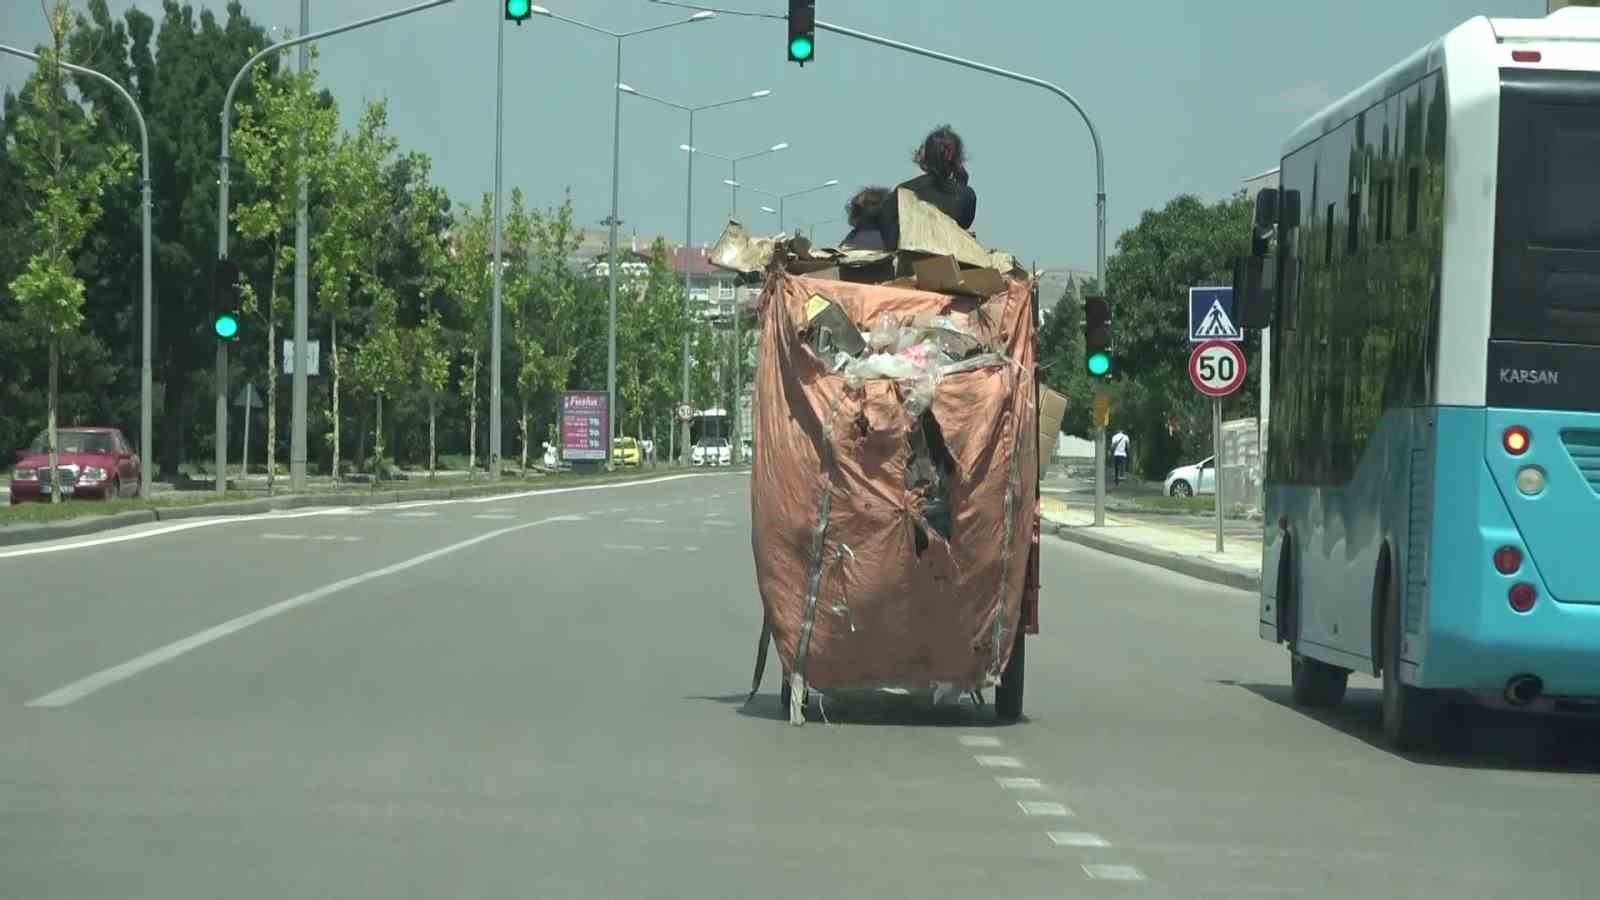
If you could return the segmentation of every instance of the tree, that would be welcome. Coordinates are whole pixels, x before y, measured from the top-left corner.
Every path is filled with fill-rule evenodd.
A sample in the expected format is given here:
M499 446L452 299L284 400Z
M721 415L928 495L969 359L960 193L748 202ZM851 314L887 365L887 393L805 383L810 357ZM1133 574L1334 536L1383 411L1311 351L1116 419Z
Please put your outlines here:
M1094 289L1092 282L1069 284L1055 303L1046 313L1038 338L1039 358L1042 382L1068 398L1067 410L1061 426L1063 433L1085 436L1092 432L1092 404L1095 390L1104 386L1085 372L1085 347L1082 329L1084 296Z
M417 290L423 308L421 321L411 335L418 380L427 396L428 410L428 441L427 464L430 480L435 477L437 462L437 426L438 404L449 384L451 357L441 311L436 305L436 296L441 300L447 276L446 249L443 237L436 228L436 220L449 203L443 192L428 181L432 163L424 154L408 154L409 182L403 220L406 245L413 250L420 274Z
M356 348L354 365L358 384L373 396L375 403L374 452L375 470L382 474L386 468L383 420L384 400L405 386L410 370L409 361L410 343L398 321L398 304L394 293L380 284L371 289L374 298L368 332L364 341Z
M1177 197L1160 210L1145 211L1138 225L1121 235L1107 269L1116 363L1114 418L1134 436L1134 466L1149 478L1163 473L1183 456L1194 456L1209 444L1210 424L1209 403L1190 386L1186 368L1189 351L1186 300L1188 287L1231 283L1232 259L1247 252L1252 209L1242 193L1209 206L1190 194ZM1225 403L1225 408L1254 411L1258 389L1252 381ZM1259 335L1249 333L1245 347L1248 353L1259 341Z
M485 193L476 214L469 208L463 208L457 217L447 251L444 274L447 295L456 303L462 314L467 357L461 368L461 391L468 404L468 430L469 472L476 472L477 423L478 419L477 392L483 349L487 346L489 330L488 307L492 286L491 254L493 246L491 198Z
M106 159L88 164L77 153L93 128L93 117L82 113L67 96L63 52L72 19L65 0L46 11L52 45L43 52L32 86L34 113L20 117L14 146L10 151L21 165L31 226L31 251L23 271L7 285L21 312L18 321L23 329L48 346L47 438L53 502L59 502L57 425L60 352L63 337L77 332L83 320L84 283L77 275L75 255L102 212L101 200L108 186L132 173L132 151L120 144Z
M257 100L239 106L239 126L232 139L246 171L260 193L255 201L240 205L234 213L241 239L267 242L270 249L264 301L253 285L242 291L242 312L259 317L265 328L267 403L267 487L272 493L276 470L277 374L276 348L278 320L285 310L288 294L279 295L279 285L295 261L294 234L302 185L326 178L337 128L337 110L316 95L314 70L274 76L258 68L252 73Z
M558 419L559 393L570 387L587 320L585 312L597 312L603 304L593 285L580 278L568 262L581 243L582 233L574 226L572 202L569 195L558 208L532 212L530 257L526 270L530 279L528 300L519 313L524 335L519 373L519 389L535 402L547 396L550 423ZM527 451L528 411L524 405L524 465Z
M383 161L392 153L397 143L387 134L386 106L379 101L368 105L354 135L344 135L331 150L327 178L327 222L312 240L313 264L319 284L318 302L328 319L330 331L330 424L332 431L332 473L337 480L342 456L340 407L342 380L339 328L350 317L356 298L370 298L377 284L374 248L378 246L390 214L380 187Z

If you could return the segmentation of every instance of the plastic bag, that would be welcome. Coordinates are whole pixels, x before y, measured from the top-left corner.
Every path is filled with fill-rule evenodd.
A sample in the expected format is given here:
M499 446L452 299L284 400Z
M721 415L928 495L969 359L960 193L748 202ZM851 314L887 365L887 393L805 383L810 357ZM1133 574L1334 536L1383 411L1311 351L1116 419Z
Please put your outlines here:
M902 327L893 315L884 312L879 318L869 336L868 344L871 349L879 354L896 350Z
M914 379L925 376L925 371L901 355L890 353L876 353L861 359L853 359L846 364L844 373L848 384L853 388L859 388L868 380L876 378L890 378L898 380Z

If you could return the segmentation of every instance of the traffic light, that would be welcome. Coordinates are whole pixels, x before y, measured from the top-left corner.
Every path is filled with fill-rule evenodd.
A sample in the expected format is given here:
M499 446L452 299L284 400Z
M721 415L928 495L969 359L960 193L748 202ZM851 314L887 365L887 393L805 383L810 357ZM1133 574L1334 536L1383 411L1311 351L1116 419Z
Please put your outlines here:
M815 45L815 0L789 0L788 25L788 61L799 63L802 67L808 62L813 61Z
M520 24L530 18L532 13L532 5L530 0L504 0L504 19Z
M1096 378L1109 378L1112 370L1112 357L1110 347L1110 315L1107 300L1102 296L1086 296L1084 311L1085 361L1087 373Z
M237 341L240 329L238 284L240 273L239 266L227 258L218 261L214 274L212 290L212 324L214 336L220 341Z

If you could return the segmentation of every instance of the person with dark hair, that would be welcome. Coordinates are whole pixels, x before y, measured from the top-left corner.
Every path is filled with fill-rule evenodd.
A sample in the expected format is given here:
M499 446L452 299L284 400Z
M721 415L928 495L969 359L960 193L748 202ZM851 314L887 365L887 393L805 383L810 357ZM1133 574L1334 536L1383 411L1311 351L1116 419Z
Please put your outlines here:
M942 125L932 131L913 153L913 160L924 173L899 185L896 190L905 189L939 209L964 229L970 229L975 219L977 200L976 194L969 184L964 143L958 134L948 125ZM888 247L897 249L899 236L898 207L895 195L891 194L884 208L882 233Z
M865 250L883 250L888 249L883 230L884 223L883 216L885 209L893 200L894 195L886 188L879 186L869 186L858 191L848 202L845 209L847 221L851 230L841 243L843 247Z

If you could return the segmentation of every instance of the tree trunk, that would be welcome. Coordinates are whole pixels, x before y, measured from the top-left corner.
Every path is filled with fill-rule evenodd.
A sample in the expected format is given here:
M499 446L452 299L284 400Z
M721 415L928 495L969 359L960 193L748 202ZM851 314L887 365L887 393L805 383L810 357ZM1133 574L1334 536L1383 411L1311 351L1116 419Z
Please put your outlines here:
M340 439L341 432L340 423L340 374L337 323L337 317L330 320L330 350L332 377L332 476L335 483L339 483L341 454Z
M276 376L275 319L269 315L267 329L267 440L265 457L267 469L267 492L269 497L274 494L275 476L276 402L277 380ZM247 407L246 416L250 412Z
M48 458L52 488L50 503L55 504L60 502L61 487L58 475L59 458L58 439L58 418L57 414L58 394L59 345L57 337L50 337L48 354L49 360L47 413L48 447L49 451Z
M375 477L381 479L384 471L383 416L383 396L380 392L376 397L376 414L374 436Z
M469 465L468 470L469 480L475 480L476 476L477 413L476 400L476 395L480 354L480 350L474 349L472 355L469 394Z
M428 461L429 481L436 481L436 398L430 395L429 402L429 438Z
M524 478L527 470L529 454L529 425L528 404L525 395L521 400L520 426L521 434L521 467Z

